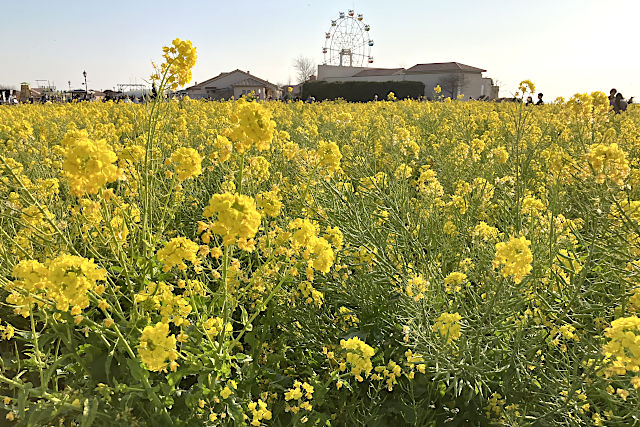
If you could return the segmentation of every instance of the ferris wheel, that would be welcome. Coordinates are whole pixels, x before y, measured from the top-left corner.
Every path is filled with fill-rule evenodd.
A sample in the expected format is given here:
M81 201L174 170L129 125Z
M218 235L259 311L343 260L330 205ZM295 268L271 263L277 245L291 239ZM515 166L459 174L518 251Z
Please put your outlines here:
M331 26L328 32L325 33L325 43L323 48L324 60L324 64L346 66L362 67L373 63L373 57L371 54L371 47L375 44L370 37L370 26L364 23L362 14L355 14L354 10L350 10L346 13L340 11L339 18L331 21Z

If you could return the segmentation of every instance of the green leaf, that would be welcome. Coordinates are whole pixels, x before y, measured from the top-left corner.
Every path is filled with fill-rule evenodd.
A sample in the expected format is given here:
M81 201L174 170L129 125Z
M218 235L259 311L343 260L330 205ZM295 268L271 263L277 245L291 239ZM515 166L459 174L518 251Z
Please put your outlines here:
M149 373L142 366L140 361L136 359L127 359L127 365L131 374L133 378L141 382L144 382L144 378L148 378Z
M244 306L240 306L241 312L241 322L245 327L248 323L248 314Z
M84 402L84 406L81 421L81 427L90 427L93 423L97 415L98 404L98 400L96 398L92 398L90 401L87 397Z
M26 383L24 388L20 389L18 395L18 400L17 404L18 408L18 416L19 418L23 418L25 414L26 405L28 394L28 390L32 388L30 383Z
M251 362L254 359L250 356L242 353L239 353L232 356L232 357L238 361L238 362L245 363Z

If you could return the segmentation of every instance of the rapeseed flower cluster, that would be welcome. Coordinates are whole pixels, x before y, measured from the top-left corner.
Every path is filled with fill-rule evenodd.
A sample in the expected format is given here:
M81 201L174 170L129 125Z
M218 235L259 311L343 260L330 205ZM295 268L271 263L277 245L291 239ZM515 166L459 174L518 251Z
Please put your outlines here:
M170 240L165 246L157 252L157 259L164 264L163 271L168 272L174 267L178 267L179 270L183 271L187 269L186 261L191 262L197 270L199 270L200 260L197 254L199 249L199 245L185 237L177 237Z
M519 86L519 90L523 95L527 93L534 94L535 92L535 84L530 80L524 80L520 82Z
M258 182L263 182L268 180L270 176L269 168L270 164L267 159L262 156L256 156L250 158L248 167L246 169L246 175L254 179Z
M178 365L175 361L178 357L176 346L176 339L174 335L169 333L169 326L167 323L159 322L154 325L149 325L144 328L141 335L138 351L140 358L148 370L153 371L165 371L168 363L171 370L175 371Z
M532 217L539 217L545 209L544 203L540 200L532 196L528 196L523 199L522 204L522 211L523 213Z
M227 136L234 142L234 148L237 152L242 153L254 146L259 150L268 150L275 134L275 122L271 119L271 115L268 109L261 104L256 102L248 102L244 100L239 100L236 105L236 109L231 117L235 127L229 131Z
M630 167L624 151L615 143L610 144L594 144L589 147L589 151L586 155L587 163L585 173L589 175L594 174L597 183L603 183L607 179L619 186L623 185L630 172Z
M461 335L461 326L460 321L462 318L459 313L448 313L444 312L436 320L432 328L434 332L438 332L442 338L446 338L448 342L454 341L458 339Z
M231 157L232 152L233 154L233 144L229 139L222 135L217 135L212 145L215 151L210 155L213 160L217 160L221 163L227 162Z
M405 287L405 292L408 297L413 298L416 302L424 298L424 293L426 292L429 282L420 275L413 275L408 281Z
M255 200L248 196L237 194L225 193L213 195L203 213L203 216L207 218L215 217L214 221L209 228L212 232L221 236L223 240L223 245L230 245L237 242L239 247L246 250L251 250L253 239L261 222L261 214L257 211Z
M447 292L451 292L453 291L458 292L461 290L461 286L467 279L467 274L460 272L453 272L448 275L444 278L445 290Z
M390 360L387 365L377 366L374 369L375 374L370 377L375 380L384 380L387 386L387 390L390 392L393 391L394 384L397 384L397 379L402 375L403 371L401 366L392 360Z
M289 229L295 230L291 238L293 248L297 251L303 250L303 257L309 261L309 265L314 269L324 273L328 273L335 260L335 255L330 243L323 237L318 237L318 225L307 219L298 218L289 223Z
M182 147L173 152L170 158L170 161L174 168L179 181L183 181L189 178L200 175L202 171L201 166L202 158L198 152L192 148Z
M146 286L144 290L135 295L136 301L143 303L145 309L156 311L161 317L162 323L167 323L171 322L178 326L188 323L187 318L192 310L189 300L182 295L177 295L174 291L173 286L163 282L157 283L153 282Z
M258 399L258 401L249 403L248 406L249 411L251 411L251 426L258 426L263 425L263 420L271 420L272 416L271 411L267 409L267 404L262 399Z
M612 322L610 327L605 330L605 337L610 338L603 348L603 352L609 364L604 371L607 376L616 375L624 375L628 372L633 372L637 374L640 370L640 319L636 316L631 316L617 319Z
M1 318L0 321L0 339L3 340L8 340L12 339L15 333L15 329L12 324L7 323L6 325L2 325L1 322Z
M524 237L512 237L509 241L496 243L496 253L493 263L494 269L502 266L501 273L505 278L512 277L515 283L519 284L523 279L527 275L531 272L532 268L531 264L533 260L533 256L529 247L531 242Z
M163 55L164 61L159 69L151 77L152 80L161 80L162 76L166 74L166 84L169 89L174 90L190 82L192 78L192 74L191 70L195 64L197 58L196 49L189 40L182 40L177 38L173 40L171 45L163 47Z
M288 402L285 408L286 412L298 413L301 409L307 411L311 411L313 408L310 402L313 399L314 387L306 382L302 382L295 380L293 386L294 387L288 389L284 394L285 401Z
M83 131L69 131L61 143L65 150L65 159L63 165L64 170L73 194L80 197L86 194L96 194L104 185L117 179L119 174L118 167L114 164L117 159L116 155L105 140L93 140L89 139L87 132Z
M495 239L498 235L498 229L489 225L485 221L481 221L474 227L472 235L479 237L486 242Z
M224 329L226 334L227 333L231 332L233 329L232 325L229 323L224 324L224 320L219 317L211 317L202 323L202 326L209 337L217 337Z
M283 206L279 195L279 191L277 188L271 191L258 193L256 197L256 203L257 207L263 209L266 214L272 217L278 217L280 213Z
M11 293L7 298L7 302L16 306L15 311L25 317L29 315L32 305L36 302L40 307L43 303L41 298L54 304L57 309L63 311L70 311L75 316L80 315L81 310L89 306L89 292L94 291L101 293L105 287L97 284L106 280L106 270L100 268L91 260L73 255L64 254L43 263L33 260L22 260L12 269L15 279L9 289Z
M340 369L344 371L350 366L350 372L353 374L357 381L362 382L365 378L369 376L373 368L371 360L375 353L374 349L357 337L353 337L346 340L340 340L340 346L345 355L345 362L341 364Z
M326 169L329 176L333 176L340 168L340 161L342 157L338 146L335 142L319 141L319 147L317 152L318 160L318 165L322 168Z

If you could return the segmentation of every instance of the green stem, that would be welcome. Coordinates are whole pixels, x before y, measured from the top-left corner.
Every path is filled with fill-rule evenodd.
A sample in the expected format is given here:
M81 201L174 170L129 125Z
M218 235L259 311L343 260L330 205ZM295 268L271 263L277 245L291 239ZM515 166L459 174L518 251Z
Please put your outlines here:
M40 387L43 393L45 389L44 378L44 373L42 367L43 363L41 357L41 353L39 348L38 337L35 327L35 323L33 315L33 310L31 305L29 311L30 317L31 329L35 354L36 362L38 366L40 377Z
M233 340L230 344L229 348L232 349L239 341L247 330L247 329L253 322L261 312L263 310L259 309L251 316L247 323L240 332ZM272 298L281 287L285 280L289 276L284 276L277 285L273 288L271 292L262 304L262 307L265 307L269 303Z
M169 62L167 67L162 76L160 86L158 90L158 94L153 103L149 115L147 140L145 146L145 156L143 168L143 187L142 191L143 213L141 243L143 250L143 256L147 257L151 239L148 234L150 211L150 173L153 169L151 162L151 150L159 115L159 109L160 101L166 87L167 76L171 67L171 62Z
M220 334L219 343L219 355L222 356L223 352L223 345L224 339L226 335L226 325L228 321L229 317L228 308L228 291L227 287L228 283L228 267L230 255L231 245L224 247L222 270L223 305L223 317L222 330Z

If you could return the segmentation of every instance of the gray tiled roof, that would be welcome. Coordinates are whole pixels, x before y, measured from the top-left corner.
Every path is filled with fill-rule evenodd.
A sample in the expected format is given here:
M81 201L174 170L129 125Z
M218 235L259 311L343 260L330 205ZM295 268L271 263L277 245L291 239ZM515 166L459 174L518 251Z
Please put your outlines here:
M402 68L369 68L361 71L353 75L353 77L360 77L381 76L388 76L400 73L405 70Z
M474 67L456 62L446 62L444 63L438 63L418 64L406 70L407 73L435 73L452 71L465 72L471 72L478 73L485 72L486 70L479 68Z
M231 86L236 87L236 86L253 87L266 87L265 83L264 83L252 78L248 78L232 84Z
M237 69L230 72L224 72L215 77L212 78L200 83L187 88L184 90L200 89L213 87L212 83L221 78L229 75L235 73L239 73L243 74L248 77L243 80L252 80L261 84L252 86L264 86L273 88L277 88L277 85L271 83L265 80L259 78L247 72ZM236 83L231 86L240 86Z

